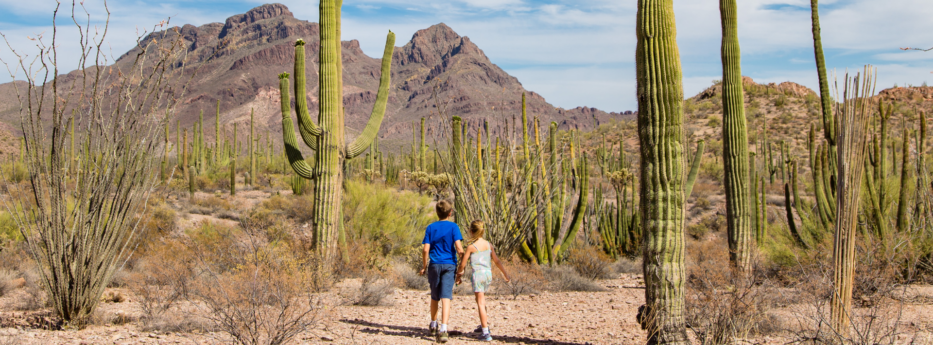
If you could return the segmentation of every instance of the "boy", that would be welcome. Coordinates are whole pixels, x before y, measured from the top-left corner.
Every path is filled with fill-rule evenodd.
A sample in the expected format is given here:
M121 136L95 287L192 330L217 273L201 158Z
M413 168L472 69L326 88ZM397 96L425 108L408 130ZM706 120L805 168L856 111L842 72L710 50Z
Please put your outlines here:
M439 221L430 224L426 229L423 241L423 267L419 274L423 275L427 272L431 293L430 315L432 320L429 326L430 332L435 335L438 342L444 343L448 341L447 323L449 319L450 306L455 279L457 256L464 253L461 242L463 239L457 224L450 220L452 209L451 203L441 199L436 205L436 211ZM441 323L437 324L437 315L439 301L441 305Z

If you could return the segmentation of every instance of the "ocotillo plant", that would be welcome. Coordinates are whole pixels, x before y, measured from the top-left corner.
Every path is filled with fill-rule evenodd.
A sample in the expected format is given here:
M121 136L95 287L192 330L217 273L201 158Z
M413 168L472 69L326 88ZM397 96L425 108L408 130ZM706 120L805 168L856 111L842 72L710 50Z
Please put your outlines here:
M320 7L319 104L318 121L315 125L310 119L305 90L305 52L303 39L295 43L295 63L294 67L296 108L299 131L305 143L316 152L313 167L306 163L298 147L290 117L290 98L288 90L288 73L279 74L283 122L283 137L289 162L298 176L314 180L313 205L314 213L311 221L314 233L312 248L330 258L334 252L333 241L337 240L336 232L340 227L340 211L342 196L342 162L346 159L352 159L362 154L376 135L384 117L390 81L390 69L395 37L394 33L389 32L382 61L380 84L372 114L366 126L358 138L347 145L344 135L344 115L343 110L340 30L339 11L339 0L321 0Z
M723 116L723 155L726 198L726 213L730 263L740 271L746 273L751 270L752 245L752 216L749 190L749 171L747 128L745 114L744 93L740 62L741 58L737 26L737 9L736 0L720 0L720 10L722 25L722 45L721 50L723 71L722 94Z
M836 224L833 253L834 269L830 324L837 333L846 336L850 327L851 303L855 266L855 248L859 198L861 191L869 121L871 113L871 103L874 92L874 72L872 66L866 66L863 75L850 79L846 76L844 95L848 96L836 105L836 113L840 118L837 129L837 141L840 150L837 176L844 177L837 181Z
M639 311L638 320L648 333L647 344L689 344L684 314L685 292L684 238L685 214L685 134L683 126L683 87L672 0L640 0L637 5L636 24L636 64L638 107L638 129L641 155L640 190L640 209L644 232L643 236L644 248L643 260L646 305Z

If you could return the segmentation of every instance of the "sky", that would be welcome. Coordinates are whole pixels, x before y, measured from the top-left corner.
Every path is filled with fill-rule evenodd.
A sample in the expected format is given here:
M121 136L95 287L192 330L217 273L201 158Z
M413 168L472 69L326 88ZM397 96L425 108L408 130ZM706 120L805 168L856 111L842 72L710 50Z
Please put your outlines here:
M404 45L416 31L443 22L478 45L493 62L518 79L526 89L542 94L550 103L563 108L586 106L609 111L636 110L635 83L635 17L637 0L344 0L342 30L343 40L358 39L366 55L381 57L386 30L396 31L398 47ZM840 75L861 70L866 63L877 66L879 89L933 82L933 52L901 51L902 47L933 48L933 0L825 0L819 5L827 67ZM744 0L738 2L743 74L761 82L793 81L815 89L817 84L811 34L809 0ZM117 57L133 46L137 37L167 18L171 25L221 23L229 16L245 12L264 3L255 1L179 0L148 1L113 0L106 3L111 14L106 47ZM686 98L694 95L721 77L720 47L721 31L717 0L674 0ZM0 30L17 53L35 55L36 36L49 42L55 1L0 0ZM71 3L63 3L59 19L59 48L62 71L78 67L71 58L80 51L70 17ZM318 1L281 1L300 19L317 21ZM91 16L92 33L105 22L104 1L88 0L83 4ZM17 61L7 45L0 43L0 57L7 65ZM0 73L0 83L12 80L11 73ZM16 79L23 79L23 72L16 72ZM82 21L89 20L82 11Z

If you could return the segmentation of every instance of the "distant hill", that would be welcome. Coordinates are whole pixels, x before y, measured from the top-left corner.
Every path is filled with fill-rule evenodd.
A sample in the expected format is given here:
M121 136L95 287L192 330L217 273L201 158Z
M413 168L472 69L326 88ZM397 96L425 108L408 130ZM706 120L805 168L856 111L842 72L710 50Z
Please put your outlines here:
M221 121L232 133L232 123L248 124L250 109L255 109L258 131L271 133L277 140L282 135L277 73L293 71L294 43L299 37L306 41L308 99L312 114L316 113L318 91L316 62L319 49L319 24L297 19L283 4L266 4L226 19L225 23L212 23L199 26L185 25L179 29L186 43L189 56L195 57L189 66L200 69L178 111L178 118L183 128L189 127L197 120L199 111L204 111L206 136L212 138L216 101L221 101ZM467 37L460 36L451 28L442 23L415 33L407 44L395 49L392 67L392 84L387 111L379 136L387 143L403 144L411 140L411 124L423 117L437 117L436 100L446 105L446 116L462 116L470 126L477 126L484 118L491 122L493 134L498 130L497 119L520 115L521 92L527 92L529 114L540 118L543 123L557 121L563 129L592 129L612 119L621 119L627 115L584 107L561 109L549 104L541 95L525 90L520 82L497 66ZM344 70L344 96L348 134L353 137L364 127L374 103L380 75L380 60L364 55L357 40L342 41ZM15 99L0 98L0 121L15 125L19 122L18 105ZM429 135L438 130L441 121L429 121ZM0 85L0 94L9 94L9 83Z

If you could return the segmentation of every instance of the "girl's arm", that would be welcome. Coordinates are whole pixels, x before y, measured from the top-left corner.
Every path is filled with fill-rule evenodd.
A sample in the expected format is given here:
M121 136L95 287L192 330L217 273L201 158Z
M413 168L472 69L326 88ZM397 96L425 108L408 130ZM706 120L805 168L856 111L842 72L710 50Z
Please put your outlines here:
M467 248L463 255L463 256L459 263L456 271L455 280L458 285L461 280L461 276L463 275L466 265L469 260L471 253L475 251L473 246Z
M494 249L490 244L491 257L493 261L503 274L505 278L506 282L510 282L510 279L504 267L495 252Z

